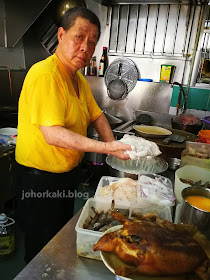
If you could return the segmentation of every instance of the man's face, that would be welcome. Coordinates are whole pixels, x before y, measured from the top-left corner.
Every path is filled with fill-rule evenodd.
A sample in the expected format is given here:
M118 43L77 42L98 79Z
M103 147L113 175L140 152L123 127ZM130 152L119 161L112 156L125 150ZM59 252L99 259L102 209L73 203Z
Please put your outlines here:
M86 19L79 17L75 20L75 24L71 28L66 31L61 27L59 28L58 33L58 37L59 43L60 53L62 57L62 61L68 68L72 69L77 70L84 67L88 65L93 54L97 43L98 37L98 27L92 24Z

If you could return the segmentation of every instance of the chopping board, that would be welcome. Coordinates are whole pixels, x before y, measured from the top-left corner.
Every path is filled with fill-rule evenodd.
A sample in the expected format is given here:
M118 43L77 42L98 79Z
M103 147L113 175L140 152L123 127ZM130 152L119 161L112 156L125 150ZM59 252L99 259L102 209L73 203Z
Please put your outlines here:
M162 153L160 156L165 159L167 158L171 158L175 157L177 158L181 158L181 152L185 149L186 145L186 141L195 142L195 140L197 137L196 135L185 131L169 128L165 128L172 132L172 134L174 134L186 137L186 140L183 142L182 143L176 142L171 141L168 145L163 142L164 138L146 137L142 137L150 141L152 141L156 143L159 146L160 150ZM167 137L166 135L165 139Z
M183 142L182 143L176 142L171 141L169 144L165 144L163 141L164 138L147 138L147 139L152 141L156 143L156 144L160 146L164 146L174 148L183 148L183 150L186 146L186 141L196 142L195 141L195 140L197 137L196 135L191 133L175 129L169 128L171 129L166 128L172 132L172 134L178 135L186 137L186 140Z

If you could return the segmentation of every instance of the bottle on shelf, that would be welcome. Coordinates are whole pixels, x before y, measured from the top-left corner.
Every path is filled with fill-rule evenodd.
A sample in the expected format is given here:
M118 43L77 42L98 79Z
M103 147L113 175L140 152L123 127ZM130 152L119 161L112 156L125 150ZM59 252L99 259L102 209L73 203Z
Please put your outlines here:
M89 71L88 75L91 76L97 76L97 70L96 61L96 57L94 56L93 58L92 56L89 67Z
M105 72L107 68L108 64L107 48L105 47L103 47L103 52L100 60L99 69L99 77L104 77Z

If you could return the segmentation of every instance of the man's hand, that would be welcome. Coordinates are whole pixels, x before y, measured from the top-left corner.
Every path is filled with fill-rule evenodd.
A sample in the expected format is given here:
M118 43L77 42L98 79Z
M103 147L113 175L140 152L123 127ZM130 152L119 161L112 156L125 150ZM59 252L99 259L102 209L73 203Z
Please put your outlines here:
M124 151L128 151L132 150L131 146L127 144L125 144L119 141L115 141L111 142L107 142L105 143L110 151L106 154L110 154L120 159L125 160L130 159L129 155L124 153L126 152Z

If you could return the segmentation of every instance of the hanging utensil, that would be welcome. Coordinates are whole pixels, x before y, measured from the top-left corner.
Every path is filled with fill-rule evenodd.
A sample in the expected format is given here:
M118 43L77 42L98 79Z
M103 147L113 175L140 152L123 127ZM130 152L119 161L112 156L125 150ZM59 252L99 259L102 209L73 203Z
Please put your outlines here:
M108 96L112 99L119 100L123 100L127 96L129 92L133 90L138 80L140 75L137 67L135 63L130 59L125 58L121 57L123 58L116 59L109 65L105 73L105 82L107 89Z
M109 97L115 100L118 99L122 98L127 92L126 84L125 84L121 78L121 73L122 63L119 63L118 73L118 77L110 82L107 87L108 91L108 93Z

